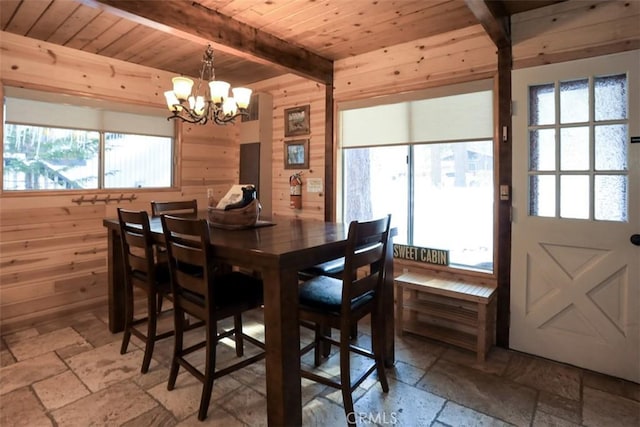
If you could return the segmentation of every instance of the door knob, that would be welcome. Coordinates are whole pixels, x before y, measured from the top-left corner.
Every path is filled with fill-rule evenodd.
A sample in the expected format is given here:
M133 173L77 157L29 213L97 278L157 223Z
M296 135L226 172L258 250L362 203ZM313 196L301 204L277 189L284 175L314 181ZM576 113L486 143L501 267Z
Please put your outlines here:
M640 246L640 234L632 234L630 238L631 243L637 246Z

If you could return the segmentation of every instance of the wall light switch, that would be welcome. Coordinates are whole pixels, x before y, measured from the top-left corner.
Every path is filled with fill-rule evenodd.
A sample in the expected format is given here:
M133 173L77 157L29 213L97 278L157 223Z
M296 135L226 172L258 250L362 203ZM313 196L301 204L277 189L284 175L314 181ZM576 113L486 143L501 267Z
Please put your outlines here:
M499 193L500 200L506 201L509 200L510 196L509 187L508 185L500 185L499 190L500 190Z

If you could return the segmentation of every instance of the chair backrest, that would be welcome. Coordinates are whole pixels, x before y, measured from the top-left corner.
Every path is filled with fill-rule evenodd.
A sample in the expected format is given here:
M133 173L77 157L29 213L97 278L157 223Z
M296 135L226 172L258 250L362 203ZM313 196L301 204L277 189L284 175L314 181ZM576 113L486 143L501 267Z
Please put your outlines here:
M183 310L201 319L205 319L208 313L208 304L214 304L213 296L214 294L211 280L214 276L214 264L210 262L212 249L209 238L209 228L206 219L192 219L162 214L161 218L168 258L172 292L175 306L179 306Z
M146 211L135 211L118 208L118 215L126 280L143 283L148 283L151 287L155 282L155 256L154 243L150 228L148 215Z
M343 276L343 296L342 300L343 310L347 310L353 300L368 294L374 294L380 291L384 282L385 264L390 226L391 214L379 219L368 221L352 221L349 227L345 259L345 268ZM359 276L357 271L362 268Z
M175 216L188 217L195 217L197 214L197 199L192 200L172 201L151 201L151 208L152 216L157 217L163 214L167 214Z

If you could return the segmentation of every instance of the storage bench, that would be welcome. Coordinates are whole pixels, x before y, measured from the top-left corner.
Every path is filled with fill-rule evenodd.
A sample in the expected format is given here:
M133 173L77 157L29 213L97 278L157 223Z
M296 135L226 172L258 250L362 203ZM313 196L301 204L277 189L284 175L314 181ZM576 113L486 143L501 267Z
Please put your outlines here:
M472 284L430 276L422 273L407 272L394 279L397 290L396 310L397 320L396 324L398 336L408 332L438 340L476 352L478 362L484 362L487 353L495 342L496 296L496 286Z

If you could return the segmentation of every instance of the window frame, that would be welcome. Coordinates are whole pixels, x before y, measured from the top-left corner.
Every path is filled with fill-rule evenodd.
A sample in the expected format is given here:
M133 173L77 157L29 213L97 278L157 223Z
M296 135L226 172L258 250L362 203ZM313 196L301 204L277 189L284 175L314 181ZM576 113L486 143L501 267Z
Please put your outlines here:
M482 270L464 266L454 265L442 266L433 264L421 264L414 261L394 260L404 265L413 266L468 276L496 279L498 274L497 254L499 241L498 234L499 229L498 225L499 149L496 139L495 126L497 110L497 96L494 78L430 88L413 92L383 96L372 98L336 102L336 165L336 220L341 221L344 217L345 201L344 174L345 162L344 149L341 141L342 117L341 113L345 110L371 107L380 105L434 98L486 90L491 90L493 105L490 124L493 131L490 137L478 137L472 141L491 141L493 157L492 192L493 196L493 207L491 211L493 218L492 243L493 241L492 271ZM413 174L414 163L413 147L419 145L443 143L464 143L472 140L448 140L444 141L414 142L402 144L392 144L407 146L408 196L409 200L408 207L407 232L410 242L414 230L412 218L413 214L412 198L415 191L415 180ZM371 148L372 146L363 145L357 148Z
M3 184L0 188L0 195L11 196L55 195L62 194L70 195L77 194L105 194L116 191L137 192L154 191L175 191L181 186L178 157L182 138L179 123L172 122L172 136L165 136L171 139L170 166L170 184L166 187L131 187L105 188L104 166L105 158L105 134L110 133L117 133L129 135L150 136L161 136L110 129L87 129L86 127L72 128L60 125L49 125L10 121L7 123L29 126L35 126L65 129L94 131L99 133L99 147L98 188L76 189L44 189L4 190L4 161L0 165L0 172L3 177ZM7 122L6 99L8 97L85 107L98 108L115 114L124 113L144 115L151 117L167 117L164 106L159 106L129 102L119 99L115 100L81 94L82 96L62 90L58 91L29 85L10 85L0 82L0 94L2 94L2 122L0 128L0 136L3 142L0 147L0 152L4 160L4 126Z

